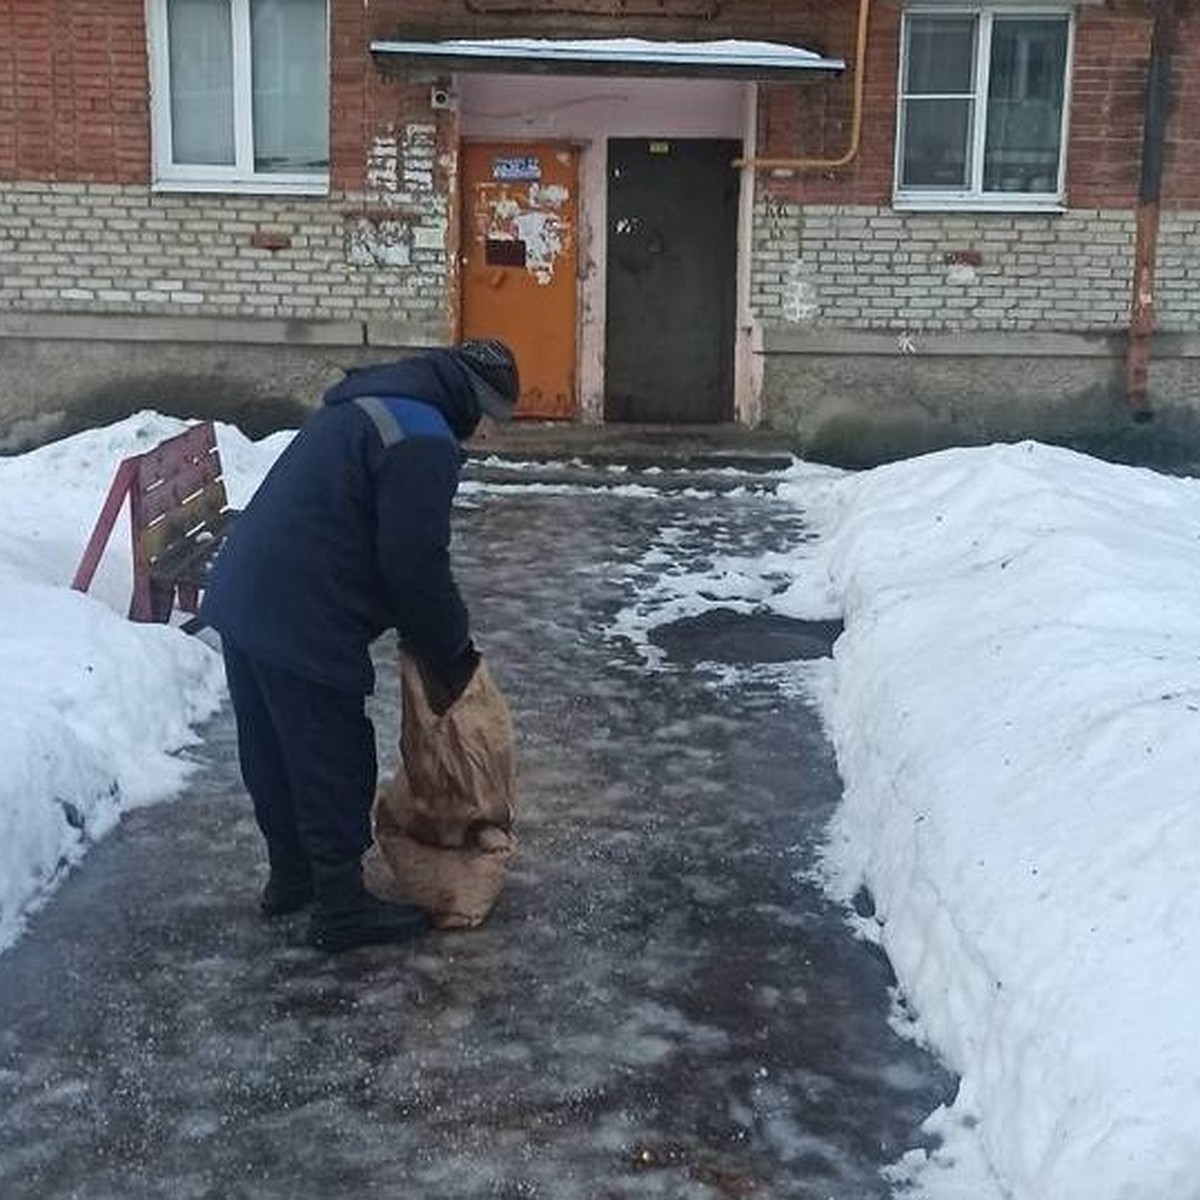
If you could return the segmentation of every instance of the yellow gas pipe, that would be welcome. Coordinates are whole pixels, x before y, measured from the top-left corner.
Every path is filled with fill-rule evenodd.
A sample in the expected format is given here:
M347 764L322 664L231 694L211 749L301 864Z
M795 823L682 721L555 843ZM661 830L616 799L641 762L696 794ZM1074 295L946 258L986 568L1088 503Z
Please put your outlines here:
M797 158L752 158L736 160L733 165L739 168L748 167L755 170L773 169L784 170L834 169L847 165L856 157L860 146L863 114L864 84L867 38L871 0L860 0L859 9L854 72L854 91L850 143L847 149L841 156L831 159Z

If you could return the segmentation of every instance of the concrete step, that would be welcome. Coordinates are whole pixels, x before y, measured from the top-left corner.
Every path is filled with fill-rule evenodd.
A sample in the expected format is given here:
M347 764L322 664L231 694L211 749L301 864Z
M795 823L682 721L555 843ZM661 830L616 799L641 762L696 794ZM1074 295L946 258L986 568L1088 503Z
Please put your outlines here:
M563 463L576 467L624 467L634 470L649 470L706 472L732 470L748 473L775 473L792 465L793 456L788 438L777 432L730 425L708 426L611 425L597 426L543 422L518 422L504 426L490 426L484 435L471 440L466 447L472 461L494 460L541 465Z
M739 490L760 495L775 492L779 478L760 470L750 472L729 468L709 471L655 467L631 468L618 464L503 461L490 459L482 462L467 461L462 479L495 487L526 487L533 485L611 489L634 486L668 492L700 491L725 494Z

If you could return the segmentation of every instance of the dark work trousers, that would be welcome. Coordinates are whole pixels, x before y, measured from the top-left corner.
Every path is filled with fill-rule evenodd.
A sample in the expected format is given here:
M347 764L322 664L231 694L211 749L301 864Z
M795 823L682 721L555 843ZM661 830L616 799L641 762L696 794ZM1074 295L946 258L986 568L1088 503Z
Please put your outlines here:
M371 842L370 811L376 787L377 767L374 731L365 711L365 696L328 687L251 656L223 639L223 651L228 685L236 719L240 765L244 783L252 799L257 822L265 838L271 865L284 871L306 863L340 863L358 857Z

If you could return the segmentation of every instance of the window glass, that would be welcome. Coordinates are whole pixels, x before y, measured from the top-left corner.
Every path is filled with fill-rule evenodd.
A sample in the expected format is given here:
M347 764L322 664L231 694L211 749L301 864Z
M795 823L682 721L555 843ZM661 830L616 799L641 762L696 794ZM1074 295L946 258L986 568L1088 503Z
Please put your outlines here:
M917 95L971 94L974 88L975 66L976 18L968 16L920 16L910 18L908 25L907 70L905 84L905 93Z
M1068 28L1066 19L1018 19L997 16L993 25L984 166L984 189L990 191L1047 193L1057 191L1059 170Z
M900 107L897 125L897 191L928 203L992 200L1003 205L1005 197L1033 196L1038 205L1057 198L1060 192L1071 16L1065 5L1058 14L964 4L964 11L909 12L905 18Z
M269 173L319 170L328 166L328 75L326 17L326 0L251 0L251 42L255 171Z
M170 0L168 7L170 94L173 161L180 164L233 165L235 158L233 99L233 57L229 0Z
M969 182L969 150L974 103L968 99L930 99L916 98L908 100L905 106L901 156L902 172L901 184L905 187L945 190L965 188Z

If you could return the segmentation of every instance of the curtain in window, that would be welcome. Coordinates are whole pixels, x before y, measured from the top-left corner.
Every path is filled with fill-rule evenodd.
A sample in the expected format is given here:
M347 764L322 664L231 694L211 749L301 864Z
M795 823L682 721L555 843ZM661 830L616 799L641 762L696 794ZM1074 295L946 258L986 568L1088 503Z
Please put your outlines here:
M180 164L233 165L235 158L233 99L233 54L229 0L170 0L168 12L170 96L173 162Z
M251 37L255 171L267 173L314 171L328 167L328 65L325 0L251 0Z
M1058 190L1058 181L1068 30L1067 19L997 17L993 23L984 168L984 191L1051 193Z
M969 183L971 139L975 117L974 80L975 75L976 19L972 16L922 16L909 19L903 110L901 153L901 185L907 187L949 190L965 188Z

